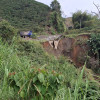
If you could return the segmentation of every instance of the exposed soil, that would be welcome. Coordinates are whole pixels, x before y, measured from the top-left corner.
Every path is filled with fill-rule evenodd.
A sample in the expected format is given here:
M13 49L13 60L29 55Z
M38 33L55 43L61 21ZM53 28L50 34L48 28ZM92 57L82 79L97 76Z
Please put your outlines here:
M52 54L56 56L57 57L61 56L62 55L71 59L77 67L79 67L83 65L84 65L84 63L86 59L88 49L89 49L86 43L84 42L89 39L90 35L85 35L87 34L83 35L80 35L75 38L76 39L72 38L66 38L66 37L59 40L58 39L57 49L56 49L52 46L50 45L49 41L44 42L43 45L44 49L50 54Z
M88 52L89 48L86 42L90 37L90 35L88 34L84 34L82 35L78 35L77 37L73 38L64 37L60 35L51 35L47 36L43 35L36 38L38 39L25 38L25 40L30 40L43 41L41 40L45 41L44 40L47 42L42 42L43 47L46 51L47 52L52 55L56 56L57 58L61 56L64 56L70 59L71 62L75 64L74 65L77 67L80 67L84 65L84 64L87 59ZM92 69L94 72L94 69L100 67L99 63L98 65L98 60L93 57L92 56L89 60L88 58L88 62L87 64L88 68ZM100 75L96 75L92 77L94 77L94 79L99 80L100 83L100 78L97 77Z
M35 39L29 38L25 38L25 40L33 40L40 41L44 41L46 42L42 42L43 47L46 51L47 52L50 54L51 54L57 57L57 58L61 56L64 56L70 59L70 61L71 61L78 67L79 67L83 66L86 60L87 60L87 56L88 54L89 48L86 42L88 42L86 41L90 38L90 34L82 34L84 35L79 35L74 38L64 37L61 35L46 35L48 36L42 35L40 36ZM93 70L95 68L97 68L97 70L99 66L100 67L98 64L98 62L95 58L94 60L92 57L88 60L87 66L89 66L87 67ZM94 61L91 61L92 60Z

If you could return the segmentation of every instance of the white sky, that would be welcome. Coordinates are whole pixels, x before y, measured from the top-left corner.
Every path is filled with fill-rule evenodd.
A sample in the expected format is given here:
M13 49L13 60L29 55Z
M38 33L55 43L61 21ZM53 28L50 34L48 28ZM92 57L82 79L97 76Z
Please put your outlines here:
M78 10L86 11L90 12L93 11L97 12L97 10L95 6L93 5L93 1L94 1L95 4L99 4L100 6L100 0L62 0L58 0L58 2L59 2L61 6L61 10L66 14L64 15L68 15L65 17L71 17L72 15L72 13L76 12ZM50 5L53 0L35 0L41 2L50 6Z

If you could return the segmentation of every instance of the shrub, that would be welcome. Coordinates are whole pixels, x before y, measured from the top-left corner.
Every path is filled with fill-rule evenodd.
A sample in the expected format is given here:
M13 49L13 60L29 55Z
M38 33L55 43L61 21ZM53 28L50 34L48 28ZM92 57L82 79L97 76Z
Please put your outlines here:
M60 89L58 92L55 100L62 100L63 97L63 100L99 100L100 96L99 93L100 95L100 89L99 84L96 84L96 82L90 81L86 78L88 78L87 74L85 77L85 69L84 71L85 67L85 65L81 71L80 75L79 75L77 80L75 82L73 87L68 87L66 90L65 87ZM84 76L84 81L83 79Z
M91 38L88 40L88 44L90 47L90 51L89 52L90 56L94 56L95 57L94 61L94 63L97 58L97 62L98 60L100 65L100 33L95 33L97 34L91 34ZM93 70L97 72L95 73L100 73L100 69L97 65L96 67L94 66L95 69Z
M91 49L90 49L93 54L96 55L94 54L99 54L100 56L100 33L95 33L97 34L91 34L91 37L88 41L88 43Z
M38 25L36 25L33 27L33 31L37 33L45 31L44 30L44 28Z
M26 41L22 40L24 41L19 41L17 45L16 44L17 48L19 57L20 56L27 56L30 60L31 58L32 63L33 61L35 65L36 64L43 66L41 65L45 64L48 59L48 56L43 49L41 45L38 41L32 41L34 40L30 41Z
M52 35L55 35L56 33L55 29L52 27L50 29Z
M31 68L29 69L25 69L24 71L18 72L14 75L12 74L14 73L9 73L9 78L8 78L10 86L14 88L16 88L14 87L18 88L18 91L17 91L21 98L25 99L32 98L33 98L33 95L36 100L48 100L49 97L49 100L50 100L56 96L57 91L62 84L63 84L63 79L64 81L63 75L60 74L55 72L55 71L50 72L47 70L43 68L39 69L35 68Z
M7 21L3 20L0 22L0 36L1 36L3 41L11 42L13 38L13 37L17 35L17 30L8 23Z
M0 43L1 43L0 48L0 100L33 100L31 99L40 100L75 100L74 98L78 98L77 100L82 100L84 95L84 98L85 96L87 100L93 98L97 100L99 100L99 88L96 86L89 84L90 85L88 89L87 90L88 85L87 82L83 81L83 74L82 74L78 77L79 74L77 70L74 65L71 64L63 57L56 59L52 56L46 56L48 55L44 53L43 49L39 43L35 41L21 41L17 42L22 44L18 45L20 44L16 44L18 47L15 46L15 44L13 44L10 46L6 44L4 45L1 40ZM85 91L88 90L88 92ZM81 96L82 98L82 99L80 98ZM69 98L71 97L72 99ZM89 92L89 96L88 94Z
M70 34L79 34L80 32L80 30L78 29L71 29L73 30L68 30L67 33Z
M83 28L88 26L89 27L93 27L94 26L95 18L95 17L88 13L87 12L77 11L77 12L73 14L72 19L74 26L75 29Z
M53 57L49 57L45 54L40 45L38 42L28 41L21 41L24 42L19 45L20 44L16 44L19 48L14 49L15 47L14 45L10 46L1 44L0 49L0 89L0 99L3 100L9 100L7 99L15 100L15 99L19 100L22 98L27 100L34 97L35 98L37 99L42 98L46 98L42 100L50 100L55 97L58 90L61 85L62 87L64 80L66 83L67 84L71 84L72 78L74 81L74 75L76 72L74 74L75 69L74 66L70 67L71 65L66 62L67 61L62 59L58 60L57 60ZM65 79L61 73L63 73L63 71L66 78L66 82ZM24 45L27 44L29 44L28 45ZM29 45L29 47L27 46ZM31 46L32 45L34 46ZM64 64L65 63L67 64Z
M36 39L37 37L37 33L33 33L31 37L31 38Z
M63 19L60 15L60 14L55 11L51 13L50 17L49 22L51 25L51 27L52 25L54 29L55 28L57 32L61 33L59 32L65 32L66 30L65 24Z

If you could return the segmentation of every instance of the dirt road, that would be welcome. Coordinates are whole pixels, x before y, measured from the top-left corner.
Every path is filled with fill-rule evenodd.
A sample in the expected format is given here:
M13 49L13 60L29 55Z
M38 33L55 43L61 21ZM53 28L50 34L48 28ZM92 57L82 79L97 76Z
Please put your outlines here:
M28 38L22 38L25 40L30 40L43 41L49 41L54 40L60 37L62 35L39 35L41 36L37 36L36 39Z
M60 37L62 35L40 35L42 36L38 36L37 39L38 40L42 41L43 40L47 41L54 40Z

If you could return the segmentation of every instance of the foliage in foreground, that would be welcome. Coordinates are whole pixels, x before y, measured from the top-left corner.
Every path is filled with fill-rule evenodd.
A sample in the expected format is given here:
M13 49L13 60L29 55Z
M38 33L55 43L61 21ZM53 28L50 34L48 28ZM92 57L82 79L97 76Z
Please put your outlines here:
M98 100L100 91L99 90L98 86L92 87L92 85L87 81L83 81L83 70L81 74L82 75L79 75L77 69L71 64L62 58L58 59L58 60L46 54L45 54L43 50L38 42L26 41L29 43L27 43L24 41L21 42L25 42L26 45L23 45L24 43L19 44L18 42L17 46L21 48L19 49L14 44L10 46L6 45L8 44L3 45L2 41L1 43L0 50L0 100L22 100L20 99L28 100L26 99L35 100L70 100L76 98L76 100L91 100L91 98L94 98L94 100ZM44 58L48 56L48 58L49 59L45 60L49 62L47 64L44 60ZM45 56L44 57L39 55L43 54ZM25 50L23 49L22 48L25 48ZM22 55L18 55L21 54L22 52ZM34 48L32 46L33 44ZM31 53L30 54L30 55L27 54Z
M27 50L22 49L23 45L21 43L22 47L20 47L20 51L15 45L11 45L10 48L7 44L5 45L1 44L0 49L0 55L1 53L0 60L0 96L1 94L0 99L3 100L11 99L13 100L17 99L18 100L22 98L22 97L27 100L27 98L33 98L34 96L37 98L41 97L42 95L45 99L49 95L51 95L50 92L52 89L52 94L51 98L55 98L54 97L60 87L58 86L62 86L63 82L65 79L61 73L64 73L62 72L66 69L70 70L66 73L65 71L64 75L66 75L67 81L66 79L66 84L70 84L71 86L71 82L72 80L70 79L72 76L74 81L74 74L75 68L73 67L69 69L70 65L64 69L61 68L61 64L64 68L69 62L63 61L67 63L66 64L64 67L63 65L64 65L60 59L58 62L58 60L52 57L50 57L46 54L45 54L40 45L38 42L34 43L35 42L29 42L28 45L24 45L24 47L29 45L29 48L28 46ZM25 98L23 94L27 94L27 96ZM32 54L28 55L27 56L26 52ZM32 43L33 45L36 48L32 48ZM43 91L39 89L44 88L44 91ZM67 79L67 75L70 75L69 79L68 77ZM47 64L44 60L48 61L48 63ZM39 55L43 54L44 56L44 57ZM44 58L48 56L48 59ZM45 90L47 94L44 94ZM19 47L18 45L20 44L17 44L18 48ZM22 55L18 55L21 54L22 52ZM30 94L33 93L34 91L34 94ZM73 74L70 73L72 72ZM24 40L23 42L25 42ZM24 52L24 56L23 54ZM55 88L55 92L54 90ZM48 99L50 99L49 97ZM39 46L36 46L37 45ZM32 56L33 55L35 56ZM45 62L42 62L43 61ZM62 70L59 70L60 69ZM72 70L74 71L71 71Z
M33 98L34 95L34 98L38 99L41 98L41 100L48 100L48 98L51 99L56 96L57 91L62 84L64 79L63 80L63 75L60 74L53 71L54 72L50 72L44 69L45 68L38 69L33 67L33 68L28 69L21 72L19 72L15 73L15 75L12 73L9 74L9 79L8 77L10 84L10 86L14 88L15 90L19 90L17 91L21 98L27 98L25 99Z
M80 75L78 77L78 79L77 79L73 88L68 87L68 89L66 90L63 88L59 90L57 96L55 100L99 100L100 98L100 87L94 82L90 81L86 78L84 82L83 79L84 73L85 65L81 71Z

